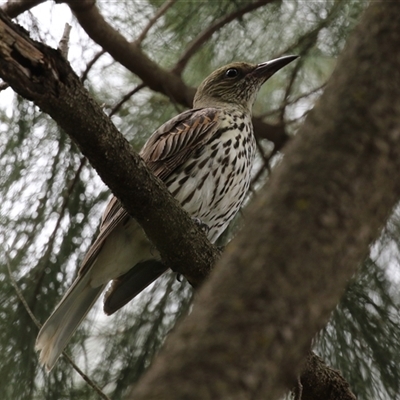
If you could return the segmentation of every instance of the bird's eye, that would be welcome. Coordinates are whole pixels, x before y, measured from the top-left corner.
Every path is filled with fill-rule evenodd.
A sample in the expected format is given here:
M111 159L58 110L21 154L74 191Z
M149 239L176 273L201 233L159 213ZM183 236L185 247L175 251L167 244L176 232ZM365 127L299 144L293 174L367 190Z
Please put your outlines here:
M236 68L230 68L225 72L225 76L229 78L233 78L237 76L238 76L239 72Z

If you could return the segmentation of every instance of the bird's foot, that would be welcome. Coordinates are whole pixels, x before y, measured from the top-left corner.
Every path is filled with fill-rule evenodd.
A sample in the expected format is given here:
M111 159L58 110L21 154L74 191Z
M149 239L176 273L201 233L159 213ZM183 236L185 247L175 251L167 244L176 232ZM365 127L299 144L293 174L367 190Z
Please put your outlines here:
M206 234L210 231L210 227L201 220L199 218L195 217L191 219L194 221L193 222Z

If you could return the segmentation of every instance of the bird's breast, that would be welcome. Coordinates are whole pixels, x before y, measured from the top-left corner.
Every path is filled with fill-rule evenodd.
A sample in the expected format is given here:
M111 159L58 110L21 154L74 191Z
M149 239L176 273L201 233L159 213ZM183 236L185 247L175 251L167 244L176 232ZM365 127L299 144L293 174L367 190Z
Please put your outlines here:
M208 235L210 241L214 242L225 229L240 208L248 190L251 178L251 172L255 151L255 141L250 117L238 114L233 116L228 114L222 121L218 130L208 143L197 149L189 159L173 174L169 178L166 183L170 191L188 213L194 217L198 218L210 228Z

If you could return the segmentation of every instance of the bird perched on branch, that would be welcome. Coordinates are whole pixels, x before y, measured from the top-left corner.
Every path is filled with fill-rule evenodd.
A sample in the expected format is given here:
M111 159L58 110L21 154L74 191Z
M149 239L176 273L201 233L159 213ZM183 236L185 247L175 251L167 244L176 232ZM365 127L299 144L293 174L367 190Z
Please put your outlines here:
M225 229L241 207L250 183L252 166L255 153L255 142L251 117L253 104L261 85L276 72L296 58L296 56L287 56L256 65L241 62L233 63L218 69L205 79L199 87L194 98L194 108L180 114L164 124L148 139L140 154L152 172L164 182L171 193L191 216L207 226L207 238L213 243ZM41 329L36 342L36 348L40 353L40 360L50 371L81 322L111 280L111 286L106 295L104 310L108 314L115 312L166 271L166 267L152 253L151 245L138 223L127 214L114 196L104 212L98 236L83 260L78 276Z

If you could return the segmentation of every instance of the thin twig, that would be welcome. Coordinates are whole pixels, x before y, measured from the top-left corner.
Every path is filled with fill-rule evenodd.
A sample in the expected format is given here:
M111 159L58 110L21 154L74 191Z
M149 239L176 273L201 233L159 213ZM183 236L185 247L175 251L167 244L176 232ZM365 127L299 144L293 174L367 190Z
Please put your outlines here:
M264 172L268 172L268 176L271 172L270 163L270 161L276 152L274 148L269 156L266 155L258 142L256 142L257 144L258 149L262 158L263 158L263 164L259 169L254 177L252 178L249 190L252 194L256 194L255 186L261 178L263 176Z
M169 98L171 102L174 107L174 108L178 114L182 112L183 110L179 105L179 104L175 99L170 93L167 87L166 90L166 94Z
M317 93L318 91L323 90L327 83L323 83L323 84L315 88L311 91L306 93L304 93L291 100L287 99L283 102L279 108L276 108L258 116L260 118L265 118L278 113L282 112L283 109L290 105L294 104L300 100L304 99Z
M122 98L111 110L109 114L109 117L113 116L129 98L138 92L146 86L144 83L141 83L122 97Z
M0 85L0 91L2 91L8 88L9 86L10 85L6 82L1 82Z
M164 2L164 3L157 11L154 16L150 19L147 25L143 30L139 36L135 41L135 44L140 45L141 43L144 39L148 32L151 28L164 13L177 1L175 0L168 0Z
M64 350L62 354L64 357L81 377L86 381L89 386L93 388L102 399L107 400L111 400L111 398L106 395L97 385L97 384L92 381L77 365L65 351Z
M283 104L280 109L280 111L279 120L281 124L284 124L284 118L286 106L287 105L289 96L292 89L299 70L303 64L300 58L300 61L296 63L293 69L288 83L286 87L284 99Z
M20 289L12 273L8 252L4 251L6 258L6 262L9 275L11 283L14 288L19 299L23 305L28 314L31 318L35 325L40 329L41 325L31 310Z
M66 23L65 25L63 34L58 46L58 48L65 59L68 59L69 43L70 33L72 28L70 24Z
M40 329L42 324L38 321L30 308L21 291L12 273L8 252L5 251L7 267L11 283L14 288L19 299L23 305L28 314L31 318L35 325ZM87 382L89 386L93 388L100 397L105 400L111 400L84 372L80 369L65 351L63 351L62 354L79 375L83 378L83 380Z
M82 0L78 2L73 0L64 0L70 7L81 26L93 41L99 45L109 53L114 60L118 62L136 75L151 89L157 92L165 94L168 88L169 92L175 99L179 103L187 107L191 105L195 90L187 86L180 77L165 69L147 56L140 47L129 41L117 30L108 23L103 16L93 0Z
M334 2L334 4L325 19L322 19L320 23L309 31L299 38L296 43L292 44L277 56L278 57L282 55L289 54L298 49L304 47L308 48L311 46L307 45L311 42L314 43L318 39L318 35L323 28L329 25L329 24L334 18L337 12L341 10L339 9L346 0L339 0ZM304 54L304 52L301 53Z
M86 157L81 157L80 165L76 171L73 179L71 180L63 197L63 201L59 213L59 215L52 233L49 238L47 249L45 257L49 257L51 251L52 251L55 239L59 228L60 228L62 219L63 219L68 205L70 201L72 192L79 181L80 174L84 166L86 165L87 161Z
M190 59L207 40L217 31L227 24L236 19L241 17L245 14L263 6L274 1L275 0L263 0L261 1L254 1L242 8L222 17L199 34L188 46L172 70L175 74L180 75Z
M270 160L270 154L268 157L264 152L264 150L259 140L257 138L256 141L256 146L263 160L263 168L265 167L271 173L269 164Z
M81 77L81 81L84 82L87 78L89 72L94 65L101 56L107 52L103 49L97 53L87 65L85 70L82 74Z

